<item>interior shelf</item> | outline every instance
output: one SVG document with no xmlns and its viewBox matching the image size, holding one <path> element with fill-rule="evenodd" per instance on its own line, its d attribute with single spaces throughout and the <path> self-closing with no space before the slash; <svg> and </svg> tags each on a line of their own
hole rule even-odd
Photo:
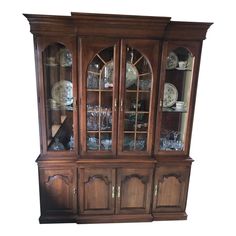
<svg viewBox="0 0 236 236">
<path fill-rule="evenodd" d="M 181 110 L 177 110 L 174 108 L 162 108 L 162 112 L 168 112 L 172 113 L 170 112 L 175 113 L 187 113 L 187 109 Z"/>
</svg>

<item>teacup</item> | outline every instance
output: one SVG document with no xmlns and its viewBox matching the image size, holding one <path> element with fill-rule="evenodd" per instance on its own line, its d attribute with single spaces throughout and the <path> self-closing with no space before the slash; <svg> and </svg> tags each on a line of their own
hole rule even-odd
<svg viewBox="0 0 236 236">
<path fill-rule="evenodd" d="M 184 102 L 182 101 L 177 101 L 176 104 L 176 109 L 179 110 L 183 110 L 184 108 Z"/>
<path fill-rule="evenodd" d="M 179 61 L 179 63 L 178 64 L 180 69 L 185 69 L 187 66 L 187 61 Z"/>
</svg>

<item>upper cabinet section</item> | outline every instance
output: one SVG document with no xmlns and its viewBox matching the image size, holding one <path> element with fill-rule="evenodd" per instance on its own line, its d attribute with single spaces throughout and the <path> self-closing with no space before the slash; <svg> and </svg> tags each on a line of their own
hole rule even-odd
<svg viewBox="0 0 236 236">
<path fill-rule="evenodd" d="M 170 21 L 169 17 L 136 16 L 80 13 L 71 13 L 71 16 L 31 15 L 25 14 L 30 24 L 31 31 L 34 35 L 40 128 L 41 153 L 43 157 L 50 157 L 93 158 L 97 157 L 108 158 L 150 158 L 156 155 L 178 156 L 187 157 L 189 153 L 192 126 L 202 42 L 211 23 L 183 22 Z"/>
</svg>

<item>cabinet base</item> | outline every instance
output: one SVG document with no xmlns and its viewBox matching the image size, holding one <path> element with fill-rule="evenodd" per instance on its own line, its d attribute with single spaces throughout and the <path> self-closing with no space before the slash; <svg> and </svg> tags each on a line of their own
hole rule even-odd
<svg viewBox="0 0 236 236">
<path fill-rule="evenodd" d="M 42 224 L 47 223 L 75 223 L 79 224 L 96 223 L 114 223 L 135 222 L 146 222 L 157 221 L 178 220 L 186 220 L 188 215 L 184 212 L 177 212 L 175 213 L 162 213 L 144 214 L 122 215 L 95 215 L 75 216 L 77 215 L 69 216 L 41 216 L 38 221 Z"/>
<path fill-rule="evenodd" d="M 153 213 L 153 220 L 156 221 L 160 221 L 175 220 L 187 220 L 187 216 L 186 212 L 178 212 L 172 213 L 168 212 L 166 213 Z"/>
</svg>

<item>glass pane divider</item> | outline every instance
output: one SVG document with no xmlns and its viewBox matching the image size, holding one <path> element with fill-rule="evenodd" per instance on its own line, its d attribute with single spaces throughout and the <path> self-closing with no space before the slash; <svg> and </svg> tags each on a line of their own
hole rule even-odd
<svg viewBox="0 0 236 236">
<path fill-rule="evenodd" d="M 101 129 L 101 73 L 100 71 L 99 80 L 99 119 L 98 123 L 99 133 L 99 152 L 101 149 L 101 131 L 100 133 Z M 98 57 L 98 54 L 97 55 Z"/>
<path fill-rule="evenodd" d="M 142 56 L 138 58 L 133 64 L 134 66 L 145 56 Z"/>
<path fill-rule="evenodd" d="M 134 109 L 134 111 L 125 111 L 126 114 L 131 114 L 135 113 L 140 114 L 149 114 L 149 112 L 147 111 L 137 111 L 137 113 Z"/>
<path fill-rule="evenodd" d="M 138 114 L 138 103 L 139 99 L 138 101 L 139 97 L 139 77 L 137 80 L 137 90 L 136 99 L 136 103 L 135 118 L 135 126 L 134 141 L 134 151 L 136 148 L 137 132 L 137 128 Z M 141 61 L 141 58 L 140 59 Z"/>
<path fill-rule="evenodd" d="M 88 71 L 88 73 L 97 74 L 95 75 L 100 75 L 100 72 Z"/>
<path fill-rule="evenodd" d="M 103 59 L 99 54 L 96 54 L 99 59 L 100 59 L 105 66 L 106 62 L 107 61 L 103 60 Z"/>
<path fill-rule="evenodd" d="M 112 92 L 112 89 L 87 89 L 87 92 L 101 92 L 99 91 L 104 92 Z"/>
<path fill-rule="evenodd" d="M 147 73 L 143 73 L 138 75 L 139 77 L 149 75 L 152 73 L 148 72 Z"/>
<path fill-rule="evenodd" d="M 136 132 L 137 134 L 141 133 L 139 134 L 143 133 L 144 134 L 149 132 L 146 131 L 124 131 L 125 135 L 126 133 L 129 134 L 134 134 Z"/>
</svg>

